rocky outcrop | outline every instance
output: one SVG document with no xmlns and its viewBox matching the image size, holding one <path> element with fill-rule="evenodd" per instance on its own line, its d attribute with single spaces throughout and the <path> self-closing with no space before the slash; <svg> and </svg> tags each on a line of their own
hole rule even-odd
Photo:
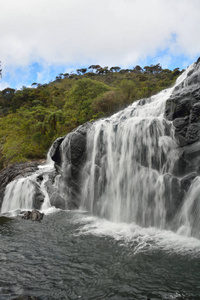
<svg viewBox="0 0 200 300">
<path fill-rule="evenodd" d="M 167 175 L 165 178 L 166 193 L 168 193 L 167 198 L 169 199 L 168 206 L 168 218 L 172 219 L 177 209 L 181 204 L 192 182 L 197 175 L 200 175 L 200 58 L 188 73 L 187 78 L 176 87 L 173 93 L 166 103 L 165 114 L 166 119 L 172 121 L 173 127 L 174 125 L 175 134 L 178 144 L 179 157 L 176 161 L 171 175 Z"/>
<path fill-rule="evenodd" d="M 171 97 L 167 100 L 166 105 L 165 112 L 165 116 L 168 120 L 172 121 L 175 129 L 175 136 L 178 142 L 180 152 L 180 156 L 174 167 L 173 174 L 177 176 L 181 177 L 194 172 L 200 175 L 200 106 L 200 61 L 198 60 L 195 64 L 193 68 L 188 72 L 186 80 L 185 80 L 176 87 Z"/>
<path fill-rule="evenodd" d="M 41 221 L 43 218 L 44 214 L 40 212 L 37 210 L 34 210 L 30 211 L 26 211 L 22 217 L 23 219 L 27 220 L 29 219 L 33 221 Z"/>
<path fill-rule="evenodd" d="M 12 181 L 18 178 L 22 177 L 26 177 L 30 175 L 36 171 L 37 169 L 38 171 L 38 165 L 42 164 L 41 163 L 41 161 L 36 161 L 32 162 L 18 163 L 8 167 L 0 171 L 0 209 L 2 204 L 2 203 L 6 186 Z M 38 208 L 41 204 L 39 205 L 40 201 L 41 203 L 43 197 L 42 196 L 38 189 L 36 191 L 35 204 L 34 208 Z M 38 198 L 38 202 L 37 200 Z"/>
<path fill-rule="evenodd" d="M 80 126 L 64 137 L 57 139 L 54 143 L 51 149 L 50 154 L 51 159 L 55 162 L 55 166 L 61 175 L 59 184 L 60 188 L 59 195 L 56 191 L 52 196 L 50 202 L 57 207 L 62 208 L 67 200 L 67 208 L 71 209 L 79 207 L 80 203 L 81 170 L 84 163 L 87 155 L 86 151 L 87 135 L 88 130 L 92 126 L 92 122 Z"/>
</svg>

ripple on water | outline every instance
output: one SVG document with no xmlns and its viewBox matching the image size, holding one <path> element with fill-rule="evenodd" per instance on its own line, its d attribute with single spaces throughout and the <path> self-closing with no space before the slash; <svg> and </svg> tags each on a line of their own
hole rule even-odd
<svg viewBox="0 0 200 300">
<path fill-rule="evenodd" d="M 46 215 L 40 223 L 23 220 L 18 217 L 1 225 L 0 230 L 1 241 L 0 248 L 0 299 L 11 299 L 20 294 L 26 294 L 38 296 L 42 299 L 127 299 L 167 299 L 196 299 L 200 293 L 199 279 L 200 275 L 200 264 L 199 259 L 200 241 L 192 238 L 181 237 L 171 232 L 156 230 L 152 228 L 145 229 L 132 224 L 117 224 L 93 217 L 79 211 L 69 212 L 57 211 L 52 214 Z"/>
</svg>

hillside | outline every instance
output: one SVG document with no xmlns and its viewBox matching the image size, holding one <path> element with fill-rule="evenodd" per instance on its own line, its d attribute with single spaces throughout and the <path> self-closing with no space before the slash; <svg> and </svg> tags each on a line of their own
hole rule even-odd
<svg viewBox="0 0 200 300">
<path fill-rule="evenodd" d="M 163 69 L 159 64 L 155 65 L 147 66 L 143 69 L 139 66 L 129 69 L 124 70 L 119 67 L 103 68 L 97 65 L 93 65 L 88 68 L 78 69 L 74 74 L 61 74 L 53 81 L 44 85 L 33 83 L 31 88 L 24 87 L 20 90 L 16 90 L 8 88 L 0 92 L 0 168 L 3 168 L 12 163 L 26 161 L 45 157 L 48 150 L 52 142 L 59 136 L 65 135 L 79 125 L 89 121 L 108 116 L 121 109 L 129 105 L 134 101 L 139 99 L 148 97 L 172 85 L 181 72 L 178 68 L 173 70 Z"/>
</svg>

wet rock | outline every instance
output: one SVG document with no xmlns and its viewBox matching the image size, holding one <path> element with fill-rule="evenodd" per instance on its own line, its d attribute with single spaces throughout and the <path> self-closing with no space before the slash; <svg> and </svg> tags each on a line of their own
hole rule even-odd
<svg viewBox="0 0 200 300">
<path fill-rule="evenodd" d="M 63 141 L 65 137 L 64 135 L 64 137 L 60 137 L 55 140 L 51 147 L 50 152 L 50 156 L 52 160 L 56 162 L 56 164 L 60 166 L 61 164 L 61 151 L 60 146 Z"/>
<path fill-rule="evenodd" d="M 182 177 L 183 176 L 187 175 L 187 174 L 195 172 L 200 175 L 200 141 L 197 141 L 197 142 L 185 146 L 181 148 L 180 153 L 179 159 L 176 161 L 174 166 L 173 173 L 176 176 Z"/>
<path fill-rule="evenodd" d="M 171 222 L 179 209 L 182 205 L 185 197 L 187 193 L 188 192 L 192 182 L 196 177 L 198 173 L 192 173 L 182 178 L 178 178 L 169 174 L 165 174 L 164 178 L 165 188 L 165 199 L 167 199 L 166 204 L 166 218 L 168 222 Z"/>
<path fill-rule="evenodd" d="M 55 206 L 56 208 L 65 209 L 66 207 L 66 202 L 58 192 L 57 191 L 53 193 L 50 198 L 50 202 L 51 206 Z"/>
<path fill-rule="evenodd" d="M 26 211 L 22 217 L 22 218 L 26 220 L 29 219 L 30 219 L 31 211 Z"/>
<path fill-rule="evenodd" d="M 178 142 L 180 153 L 180 157 L 175 163 L 173 174 L 176 176 L 184 176 L 191 173 L 196 172 L 200 175 L 200 169 L 199 165 L 200 161 L 200 76 L 199 72 L 200 64 L 200 59 L 196 63 L 196 64 L 192 70 L 188 73 L 186 80 L 177 86 L 170 98 L 167 100 L 165 110 L 165 116 L 168 120 L 172 121 L 175 129 L 175 136 Z"/>
<path fill-rule="evenodd" d="M 34 210 L 30 211 L 26 211 L 22 217 L 23 219 L 27 220 L 29 219 L 33 221 L 41 221 L 43 218 L 44 214 L 40 212 L 37 210 Z"/>
<path fill-rule="evenodd" d="M 63 138 L 55 141 L 52 152 L 50 152 L 50 156 L 55 163 L 55 167 L 61 175 L 60 184 L 62 188 L 62 194 L 64 194 L 66 199 L 68 199 L 67 204 L 67 208 L 78 208 L 80 203 L 80 181 L 81 171 L 87 155 L 86 150 L 87 134 L 93 123 L 89 122 L 82 125 L 77 128 Z M 53 195 L 51 198 L 52 203 L 56 203 L 56 205 L 61 206 L 65 205 L 62 199 L 56 195 L 54 200 Z"/>
</svg>

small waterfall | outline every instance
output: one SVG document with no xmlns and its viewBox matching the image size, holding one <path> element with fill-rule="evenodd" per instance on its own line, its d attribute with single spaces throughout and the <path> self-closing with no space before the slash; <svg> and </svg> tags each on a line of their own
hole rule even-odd
<svg viewBox="0 0 200 300">
<path fill-rule="evenodd" d="M 154 226 L 160 228 L 168 228 L 167 209 L 170 191 L 166 191 L 165 179 L 167 175 L 172 173 L 172 169 L 179 156 L 176 140 L 174 136 L 174 129 L 171 122 L 164 119 L 164 112 L 166 100 L 170 97 L 174 88 L 182 83 L 193 66 L 191 66 L 187 71 L 178 78 L 175 87 L 165 90 L 158 94 L 148 99 L 144 99 L 136 102 L 124 110 L 116 114 L 109 118 L 95 122 L 91 129 L 87 135 L 87 149 L 88 157 L 82 173 L 83 182 L 82 195 L 82 207 L 100 216 L 108 218 L 110 220 L 120 222 L 134 222 L 144 227 Z"/>
<path fill-rule="evenodd" d="M 1 210 L 1 213 L 5 213 L 10 211 L 14 211 L 18 209 L 22 209 L 26 210 L 32 208 L 34 196 L 35 194 L 35 187 L 33 181 L 28 178 L 21 178 L 11 182 L 11 183 L 7 185 L 3 202 Z"/>
<path fill-rule="evenodd" d="M 38 171 L 26 177 L 22 177 L 12 181 L 6 186 L 5 192 L 1 209 L 1 214 L 11 212 L 15 213 L 15 211 L 32 209 L 34 207 L 43 210 L 45 210 L 51 207 L 49 199 L 49 195 L 46 188 L 46 184 L 49 179 L 49 175 L 54 169 L 54 164 L 50 157 L 48 152 L 47 159 L 47 163 L 38 167 Z"/>
</svg>

